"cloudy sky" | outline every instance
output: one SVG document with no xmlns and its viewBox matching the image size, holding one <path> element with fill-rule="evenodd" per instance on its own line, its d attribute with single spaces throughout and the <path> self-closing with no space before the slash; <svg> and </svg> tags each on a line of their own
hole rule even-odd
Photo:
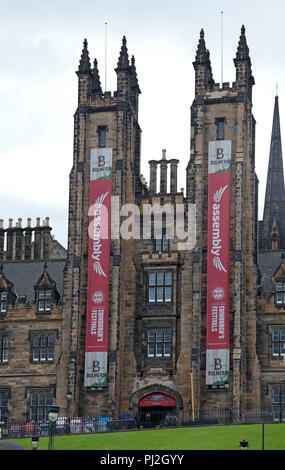
<svg viewBox="0 0 285 470">
<path fill-rule="evenodd" d="M 116 67 L 123 34 L 126 36 L 129 55 L 135 54 L 138 78 L 141 90 L 139 118 L 142 131 L 142 172 L 149 181 L 148 160 L 160 158 L 162 149 L 167 149 L 167 157 L 180 159 L 179 187 L 185 187 L 185 167 L 189 159 L 190 123 L 190 107 L 194 97 L 194 70 L 192 64 L 196 52 L 200 29 L 204 28 L 206 44 L 210 51 L 214 78 L 217 83 L 221 78 L 221 11 L 223 11 L 223 80 L 231 83 L 235 78 L 234 59 L 239 38 L 241 25 L 245 25 L 255 81 L 253 96 L 253 111 L 257 123 L 256 146 L 256 170 L 259 180 L 259 217 L 262 217 L 274 101 L 277 82 L 281 120 L 281 133 L 285 120 L 285 90 L 284 25 L 285 5 L 283 1 L 273 0 L 269 3 L 264 0 L 205 0 L 201 2 L 194 0 L 146 0 L 139 2 L 135 0 L 111 0 L 104 2 L 97 0 L 50 0 L 46 2 L 38 0 L 13 0 L 1 4 L 0 31 L 0 60 L 1 146 L 0 150 L 1 172 L 0 196 L 1 200 L 1 215 L 7 227 L 10 216 L 15 220 L 21 217 L 25 223 L 27 217 L 49 217 L 55 237 L 66 247 L 69 180 L 73 149 L 73 117 L 77 104 L 77 70 L 84 37 L 88 40 L 91 62 L 97 57 L 102 86 L 113 92 L 116 88 Z M 107 73 L 105 78 L 105 23 L 107 23 Z"/>
</svg>

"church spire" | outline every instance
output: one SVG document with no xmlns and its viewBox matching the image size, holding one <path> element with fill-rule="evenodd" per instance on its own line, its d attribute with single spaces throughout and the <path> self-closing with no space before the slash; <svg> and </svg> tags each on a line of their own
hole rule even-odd
<svg viewBox="0 0 285 470">
<path fill-rule="evenodd" d="M 269 160 L 267 178 L 266 192 L 264 209 L 263 226 L 263 241 L 265 249 L 271 249 L 271 236 L 273 227 L 278 230 L 281 245 L 277 248 L 282 248 L 285 241 L 285 195 L 284 180 L 283 165 L 282 150 L 279 109 L 278 97 L 276 94 L 275 99 L 273 119 L 271 139 Z"/>
</svg>

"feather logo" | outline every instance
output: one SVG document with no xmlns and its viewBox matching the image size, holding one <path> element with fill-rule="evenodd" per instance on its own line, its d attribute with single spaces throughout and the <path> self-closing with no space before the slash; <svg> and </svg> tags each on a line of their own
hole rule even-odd
<svg viewBox="0 0 285 470">
<path fill-rule="evenodd" d="M 101 276 L 107 277 L 103 270 L 101 265 L 99 261 L 97 261 L 93 263 L 93 268 L 96 273 Z"/>
<path fill-rule="evenodd" d="M 104 200 L 108 194 L 108 192 L 104 194 L 103 194 L 97 198 L 96 202 L 94 203 L 97 205 L 102 205 L 104 201 Z"/>
<path fill-rule="evenodd" d="M 215 203 L 216 202 L 220 202 L 220 201 L 225 190 L 227 189 L 228 185 L 225 186 L 216 191 L 213 197 Z"/>
<path fill-rule="evenodd" d="M 222 263 L 219 257 L 214 257 L 213 259 L 213 263 L 214 267 L 220 271 L 222 271 L 227 272 Z"/>
</svg>

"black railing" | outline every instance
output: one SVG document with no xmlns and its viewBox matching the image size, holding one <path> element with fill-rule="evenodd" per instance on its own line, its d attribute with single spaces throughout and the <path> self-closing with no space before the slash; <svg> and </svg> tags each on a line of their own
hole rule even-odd
<svg viewBox="0 0 285 470">
<path fill-rule="evenodd" d="M 111 416 L 95 417 L 59 417 L 56 423 L 55 432 L 56 435 L 70 434 L 80 434 L 142 429 L 157 428 L 214 425 L 224 425 L 236 423 L 244 424 L 267 423 L 271 423 L 279 421 L 271 410 L 259 409 L 251 409 L 241 413 L 234 409 L 224 409 L 220 408 L 212 409 L 203 409 L 197 410 L 180 410 L 175 413 L 168 413 L 164 410 L 146 411 L 142 411 L 137 413 L 133 416 L 127 414 L 119 418 L 112 418 Z M 29 421 L 25 423 L 13 420 L 6 420 L 6 422 L 0 422 L 0 438 L 11 438 L 41 436 L 49 436 L 49 420 L 44 420 L 35 422 Z"/>
</svg>

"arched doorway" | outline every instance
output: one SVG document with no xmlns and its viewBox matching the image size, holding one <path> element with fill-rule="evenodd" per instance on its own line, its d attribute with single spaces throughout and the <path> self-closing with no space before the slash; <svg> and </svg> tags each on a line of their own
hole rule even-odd
<svg viewBox="0 0 285 470">
<path fill-rule="evenodd" d="M 154 392 L 146 395 L 141 398 L 138 403 L 138 417 L 139 422 L 137 423 L 139 427 L 145 427 L 145 428 L 171 425 L 175 425 L 176 400 L 168 394 L 164 393 Z"/>
</svg>

